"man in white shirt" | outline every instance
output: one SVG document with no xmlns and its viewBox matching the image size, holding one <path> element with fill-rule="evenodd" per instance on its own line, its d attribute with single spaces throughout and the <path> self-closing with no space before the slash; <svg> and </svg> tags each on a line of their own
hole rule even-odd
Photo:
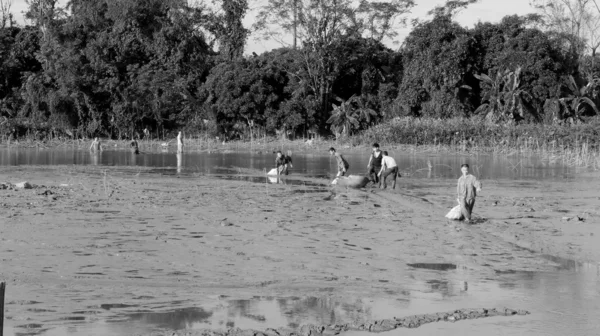
<svg viewBox="0 0 600 336">
<path fill-rule="evenodd" d="M 383 151 L 382 167 L 378 175 L 380 176 L 380 187 L 383 182 L 383 189 L 387 188 L 386 179 L 389 175 L 393 175 L 393 183 L 392 188 L 395 189 L 396 180 L 399 175 L 398 167 L 396 162 L 393 158 L 389 156 L 387 151 Z"/>
</svg>

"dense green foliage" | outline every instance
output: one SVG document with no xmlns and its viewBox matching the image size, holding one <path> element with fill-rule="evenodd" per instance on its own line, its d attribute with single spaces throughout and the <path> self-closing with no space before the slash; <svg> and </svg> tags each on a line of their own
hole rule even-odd
<svg viewBox="0 0 600 336">
<path fill-rule="evenodd" d="M 498 23 L 480 23 L 470 30 L 452 21 L 451 10 L 438 10 L 431 20 L 418 23 L 410 33 L 399 50 L 391 50 L 380 42 L 383 37 L 395 35 L 390 19 L 406 12 L 415 2 L 406 0 L 396 0 L 393 14 L 383 15 L 389 8 L 365 1 L 348 17 L 350 1 L 320 8 L 307 0 L 296 11 L 302 42 L 297 49 L 285 48 L 245 57 L 242 52 L 250 31 L 241 24 L 248 7 L 247 0 L 221 0 L 221 11 L 200 7 L 191 7 L 184 0 L 70 0 L 67 12 L 56 7 L 56 0 L 34 0 L 27 15 L 33 26 L 0 28 L 0 132 L 2 136 L 65 137 L 100 136 L 118 138 L 137 136 L 147 127 L 155 137 L 182 129 L 192 133 L 208 132 L 212 136 L 243 138 L 259 134 L 281 134 L 303 136 L 317 132 L 326 135 L 347 136 L 364 130 L 371 138 L 375 132 L 405 132 L 418 138 L 423 130 L 377 125 L 402 116 L 442 119 L 469 118 L 474 122 L 500 126 L 512 123 L 578 122 L 598 111 L 600 83 L 594 76 L 600 72 L 595 56 L 578 55 L 576 49 L 564 47 L 564 35 L 532 28 L 537 17 L 508 16 Z M 292 29 L 289 2 L 280 2 L 285 15 L 285 29 Z M 328 27 L 327 33 L 317 29 L 322 23 Z M 332 23 L 333 16 L 341 18 L 339 23 Z M 448 137 L 440 130 L 439 138 Z"/>
</svg>

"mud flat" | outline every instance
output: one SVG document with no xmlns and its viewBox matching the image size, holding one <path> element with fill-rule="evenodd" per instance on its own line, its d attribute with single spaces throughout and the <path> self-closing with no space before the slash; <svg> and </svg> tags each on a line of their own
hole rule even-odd
<svg viewBox="0 0 600 336">
<path fill-rule="evenodd" d="M 324 186 L 278 185 L 201 177 L 158 176 L 141 169 L 59 166 L 43 167 L 25 166 L 0 169 L 0 183 L 7 181 L 6 189 L 0 189 L 0 278 L 8 283 L 6 304 L 9 332 L 52 335 L 52 331 L 97 323 L 126 323 L 138 316 L 202 306 L 209 299 L 215 302 L 228 298 L 285 297 L 316 297 L 344 303 L 337 306 L 346 314 L 313 320 L 301 311 L 290 310 L 289 316 L 300 316 L 295 322 L 267 327 L 300 330 L 310 324 L 325 331 L 364 330 L 370 321 L 378 320 L 383 332 L 405 325 L 395 317 L 420 315 L 429 322 L 446 320 L 460 308 L 499 307 L 485 298 L 485 286 L 502 278 L 506 288 L 515 276 L 528 276 L 596 267 L 600 260 L 597 175 L 590 175 L 558 182 L 488 181 L 474 211 L 477 219 L 473 225 L 447 221 L 443 216 L 454 203 L 454 180 L 400 180 L 397 190 L 347 190 L 339 188 L 332 193 Z M 128 334 L 197 334 L 207 326 L 173 322 L 167 319 L 162 324 Z M 213 325 L 210 330 L 254 329 L 265 333 L 265 317 L 251 316 L 256 325 Z M 506 297 L 502 301 L 518 315 L 527 310 L 534 316 L 536 306 Z M 356 304 L 354 298 L 394 301 L 378 311 L 373 304 Z M 192 321 L 208 321 L 210 313 L 185 310 Z M 32 189 L 15 188 L 16 182 L 30 182 Z M 482 296 L 468 296 L 480 289 Z M 315 309 L 324 304 L 312 302 Z M 437 316 L 440 311 L 453 312 Z"/>
</svg>

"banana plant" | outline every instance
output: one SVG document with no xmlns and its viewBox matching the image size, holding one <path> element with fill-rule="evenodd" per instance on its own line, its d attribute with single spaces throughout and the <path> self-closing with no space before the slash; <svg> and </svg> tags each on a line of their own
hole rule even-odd
<svg viewBox="0 0 600 336">
<path fill-rule="evenodd" d="M 596 87 L 600 84 L 600 80 L 596 79 L 591 81 L 585 86 L 580 89 L 572 75 L 569 75 L 566 80 L 567 86 L 571 93 L 569 96 L 557 99 L 567 113 L 566 118 L 571 117 L 575 120 L 582 121 L 582 115 L 585 110 L 586 106 L 592 109 L 597 114 L 599 114 L 599 110 L 594 102 L 590 97 L 594 97 Z"/>
<path fill-rule="evenodd" d="M 357 129 L 360 125 L 359 120 L 355 117 L 354 112 L 352 107 L 352 103 L 349 99 L 345 101 L 338 97 L 335 98 L 340 102 L 340 105 L 332 104 L 333 110 L 331 117 L 327 121 L 328 124 L 331 124 L 331 129 L 336 135 L 336 139 L 340 136 L 346 136 L 350 135 L 353 129 Z"/>
<path fill-rule="evenodd" d="M 334 97 L 340 104 L 339 106 L 334 104 L 332 116 L 328 119 L 327 123 L 331 124 L 331 130 L 336 134 L 347 136 L 351 134 L 352 132 L 361 128 L 361 126 L 366 127 L 370 124 L 373 119 L 377 116 L 377 112 L 366 105 L 362 97 L 354 95 L 347 100 L 344 100 L 338 97 Z"/>
<path fill-rule="evenodd" d="M 524 119 L 527 113 L 537 116 L 535 111 L 529 102 L 533 100 L 531 94 L 521 87 L 521 67 L 517 67 L 516 71 L 511 71 L 507 69 L 503 71 L 499 70 L 493 79 L 486 74 L 474 75 L 483 85 L 488 86 L 488 90 L 482 98 L 482 104 L 476 109 L 475 114 L 485 114 L 486 118 L 491 121 L 511 121 Z"/>
</svg>

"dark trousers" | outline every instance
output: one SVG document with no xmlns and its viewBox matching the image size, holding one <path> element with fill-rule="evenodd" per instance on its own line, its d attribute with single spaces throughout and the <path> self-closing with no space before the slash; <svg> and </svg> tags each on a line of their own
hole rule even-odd
<svg viewBox="0 0 600 336">
<path fill-rule="evenodd" d="M 471 219 L 471 215 L 474 207 L 475 201 L 474 197 L 473 199 L 466 199 L 461 200 L 460 204 L 461 206 L 461 212 L 464 218 L 464 219 L 469 220 Z"/>
<path fill-rule="evenodd" d="M 381 169 L 381 166 L 372 166 L 369 172 L 369 176 L 372 182 L 375 183 L 379 183 L 380 181 L 378 174 Z"/>
<path fill-rule="evenodd" d="M 383 188 L 387 188 L 386 182 L 386 178 L 391 175 L 393 176 L 393 181 L 392 188 L 395 189 L 397 177 L 398 177 L 399 173 L 398 167 L 397 166 L 395 167 L 386 169 L 382 174 L 380 183 L 383 183 Z"/>
</svg>

